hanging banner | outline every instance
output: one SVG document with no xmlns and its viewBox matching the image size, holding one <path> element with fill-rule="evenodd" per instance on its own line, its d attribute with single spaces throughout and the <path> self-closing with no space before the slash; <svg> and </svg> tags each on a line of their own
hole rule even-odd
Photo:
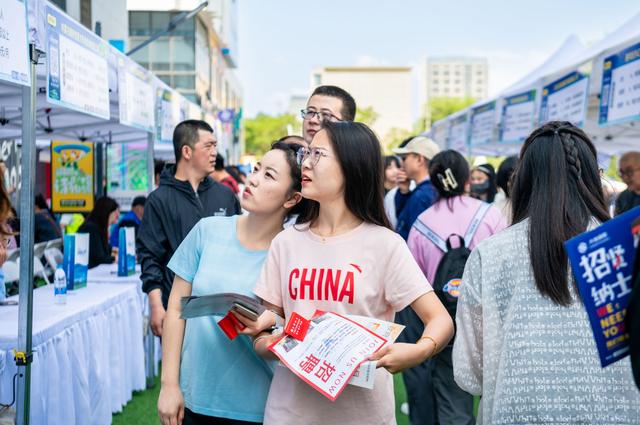
<svg viewBox="0 0 640 425">
<path fill-rule="evenodd" d="M 543 88 L 541 102 L 540 117 L 539 122 L 542 124 L 551 121 L 568 121 L 579 127 L 583 126 L 587 111 L 588 89 L 589 78 L 584 74 L 577 72 L 572 73 L 551 83 Z"/>
<path fill-rule="evenodd" d="M 147 143 L 129 143 L 125 144 L 112 144 L 107 147 L 107 195 L 117 201 L 120 206 L 121 211 L 129 211 L 134 198 L 138 196 L 146 196 L 149 191 L 148 178 Z"/>
<path fill-rule="evenodd" d="M 496 107 L 496 101 L 491 102 L 471 109 L 470 139 L 469 143 L 473 146 L 490 143 L 493 139 L 493 133 L 495 125 Z"/>
<path fill-rule="evenodd" d="M 84 142 L 51 141 L 51 182 L 52 210 L 59 213 L 70 212 L 89 212 L 93 209 L 94 197 L 94 165 L 93 144 Z"/>
<path fill-rule="evenodd" d="M 26 5 L 23 0 L 3 0 L 0 4 L 0 80 L 15 84 L 26 86 L 30 85 L 29 47 L 28 46 Z"/>
<path fill-rule="evenodd" d="M 502 110 L 501 128 L 499 141 L 503 143 L 519 143 L 525 140 L 534 129 L 534 125 L 536 90 L 529 91 L 505 98 Z"/>
<path fill-rule="evenodd" d="M 595 228 L 569 240 L 565 244 L 577 286 L 589 318 L 602 368 L 629 355 L 629 334 L 624 322 L 627 308 L 633 286 L 632 277 L 636 248 L 634 241 L 640 237 L 640 206 L 612 219 Z"/>
<path fill-rule="evenodd" d="M 606 125 L 636 120 L 640 120 L 640 42 L 618 53 L 608 57 L 604 61 L 599 116 L 599 125 Z"/>
<path fill-rule="evenodd" d="M 464 114 L 456 118 L 453 118 L 451 122 L 449 137 L 449 148 L 457 151 L 463 154 L 467 154 L 468 125 L 467 114 Z"/>
<path fill-rule="evenodd" d="M 118 57 L 118 80 L 119 102 L 119 120 L 123 124 L 132 126 L 148 132 L 153 132 L 155 123 L 154 96 L 154 89 L 152 83 L 152 75 L 145 69 L 133 61 L 123 57 Z"/>
<path fill-rule="evenodd" d="M 431 136 L 432 138 L 440 148 L 442 150 L 447 150 L 447 142 L 448 122 L 443 120 L 438 122 L 434 123 L 431 128 Z"/>
<path fill-rule="evenodd" d="M 182 107 L 182 97 L 175 91 L 167 87 L 159 87 L 156 90 L 157 119 L 156 120 L 156 143 L 161 144 L 172 144 L 173 134 L 174 129 L 181 121 L 185 119 Z"/>
<path fill-rule="evenodd" d="M 110 119 L 108 64 L 109 47 L 106 41 L 98 37 L 63 13 L 48 4 L 46 8 L 47 18 L 47 101 L 71 109 L 108 120 Z"/>
</svg>

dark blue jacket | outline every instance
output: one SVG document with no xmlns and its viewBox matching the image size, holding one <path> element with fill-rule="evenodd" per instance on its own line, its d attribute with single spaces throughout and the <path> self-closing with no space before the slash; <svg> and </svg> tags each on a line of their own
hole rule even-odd
<svg viewBox="0 0 640 425">
<path fill-rule="evenodd" d="M 429 179 L 427 179 L 416 186 L 414 190 L 406 194 L 402 194 L 399 189 L 395 196 L 395 203 L 397 219 L 396 231 L 407 241 L 412 226 L 420 214 L 433 204 L 435 196 L 435 191 Z"/>
</svg>

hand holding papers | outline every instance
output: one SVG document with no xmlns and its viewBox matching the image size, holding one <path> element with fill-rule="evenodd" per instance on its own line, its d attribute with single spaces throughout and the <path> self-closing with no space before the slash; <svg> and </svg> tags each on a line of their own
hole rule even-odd
<svg viewBox="0 0 640 425">
<path fill-rule="evenodd" d="M 359 367 L 373 354 L 384 346 L 389 341 L 370 329 L 374 328 L 394 339 L 401 332 L 402 327 L 386 322 L 366 318 L 354 317 L 354 320 L 334 313 L 317 312 L 308 324 L 308 330 L 302 341 L 288 334 L 268 348 L 281 360 L 281 362 L 300 378 L 329 399 L 335 400 L 344 389 L 351 378 L 358 372 L 358 382 L 363 382 L 368 389 L 372 387 L 375 364 L 370 362 L 363 371 L 358 371 Z M 358 323 L 360 319 L 364 324 Z"/>
</svg>

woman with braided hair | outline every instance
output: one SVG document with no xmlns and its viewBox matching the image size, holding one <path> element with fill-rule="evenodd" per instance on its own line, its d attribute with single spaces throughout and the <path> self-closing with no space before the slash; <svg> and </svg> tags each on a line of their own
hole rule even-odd
<svg viewBox="0 0 640 425">
<path fill-rule="evenodd" d="M 456 315 L 457 334 L 453 350 L 454 377 L 459 386 L 471 394 L 482 395 L 478 423 L 522 424 L 526 423 L 573 424 L 640 424 L 640 394 L 634 386 L 628 357 L 605 368 L 601 367 L 587 316 L 569 269 L 563 242 L 609 218 L 600 180 L 595 147 L 583 131 L 567 122 L 549 122 L 534 131 L 524 142 L 512 184 L 513 225 L 477 246 L 466 264 Z"/>
</svg>

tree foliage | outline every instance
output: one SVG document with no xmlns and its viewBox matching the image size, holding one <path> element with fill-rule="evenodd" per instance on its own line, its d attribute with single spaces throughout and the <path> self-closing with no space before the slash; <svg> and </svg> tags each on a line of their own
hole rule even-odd
<svg viewBox="0 0 640 425">
<path fill-rule="evenodd" d="M 464 109 L 477 101 L 476 99 L 468 97 L 464 98 L 438 97 L 434 97 L 429 100 L 428 106 L 430 113 L 430 122 L 433 123 L 442 119 L 454 113 Z"/>
<path fill-rule="evenodd" d="M 268 151 L 273 142 L 286 135 L 292 130 L 292 134 L 301 134 L 301 125 L 294 115 L 290 114 L 285 114 L 274 116 L 260 113 L 254 118 L 248 118 L 244 120 L 245 150 L 247 154 L 261 155 Z"/>
</svg>

